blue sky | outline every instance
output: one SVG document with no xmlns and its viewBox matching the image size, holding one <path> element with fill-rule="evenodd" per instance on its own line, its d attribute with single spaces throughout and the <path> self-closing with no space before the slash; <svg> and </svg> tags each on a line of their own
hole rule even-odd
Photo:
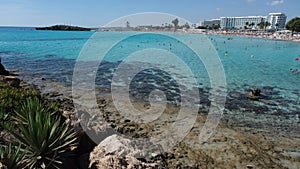
<svg viewBox="0 0 300 169">
<path fill-rule="evenodd" d="M 224 16 L 236 16 L 259 15 L 266 15 L 271 12 L 283 12 L 288 16 L 288 20 L 292 18 L 300 15 L 299 9 L 300 5 L 300 0 L 0 0 L 0 26 L 46 26 L 56 24 L 69 24 L 82 26 L 97 27 L 104 25 L 109 22 L 120 17 L 135 13 L 150 12 L 159 12 L 168 13 L 187 19 L 193 23 L 197 23 L 203 20 L 207 20 Z"/>
</svg>

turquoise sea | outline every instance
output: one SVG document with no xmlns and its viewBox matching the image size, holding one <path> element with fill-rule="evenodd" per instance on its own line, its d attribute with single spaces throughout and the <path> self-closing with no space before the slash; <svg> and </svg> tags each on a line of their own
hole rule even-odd
<svg viewBox="0 0 300 169">
<path fill-rule="evenodd" d="M 294 42 L 242 37 L 233 37 L 218 35 L 207 35 L 209 40 L 214 46 L 218 53 L 220 59 L 225 71 L 227 86 L 227 91 L 226 114 L 231 114 L 234 118 L 243 113 L 252 113 L 251 117 L 258 119 L 262 116 L 266 118 L 273 117 L 274 121 L 262 121 L 263 125 L 274 125 L 274 127 L 283 127 L 280 125 L 299 126 L 300 107 L 300 63 L 296 59 L 300 54 L 300 43 Z M 32 28 L 0 27 L 0 54 L 3 64 L 7 69 L 15 71 L 27 80 L 44 77 L 47 82 L 55 82 L 70 86 L 75 63 L 84 45 L 93 34 L 95 32 L 55 31 L 37 31 Z M 210 87 L 207 73 L 204 66 L 192 52 L 186 50 L 186 47 L 180 43 L 160 35 L 147 33 L 143 36 L 133 37 L 127 41 L 116 44 L 109 53 L 105 56 L 105 62 L 102 62 L 98 71 L 96 82 L 97 85 L 103 87 L 109 87 L 114 69 L 130 52 L 138 50 L 134 48 L 158 47 L 172 51 L 180 56 L 183 61 L 189 66 L 195 76 L 204 95 L 208 93 Z M 248 93 L 250 86 L 256 86 L 262 89 L 262 92 L 266 100 L 273 102 L 270 105 L 245 99 L 244 94 Z M 103 43 L 121 35 L 134 34 L 131 32 L 100 32 Z M 136 77 L 137 82 L 147 75 L 147 79 L 159 74 L 152 71 L 147 71 Z M 199 41 L 203 35 L 179 34 L 183 39 L 188 39 L 195 36 L 200 36 Z M 139 92 L 147 91 L 147 81 L 144 80 L 145 83 L 142 88 L 136 86 Z M 290 71 L 291 68 L 299 70 L 299 73 Z M 241 123 L 247 121 L 244 119 L 240 119 Z M 148 87 L 152 89 L 156 87 L 152 85 Z M 209 98 L 205 104 L 209 104 Z M 165 78 L 164 80 L 172 81 L 169 79 Z"/>
</svg>

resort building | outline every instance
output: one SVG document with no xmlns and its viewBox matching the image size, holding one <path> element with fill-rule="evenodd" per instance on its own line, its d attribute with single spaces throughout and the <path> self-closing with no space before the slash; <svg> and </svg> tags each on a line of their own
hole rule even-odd
<svg viewBox="0 0 300 169">
<path fill-rule="evenodd" d="M 270 24 L 271 25 L 266 28 L 269 29 L 273 29 L 273 30 L 277 29 L 281 30 L 284 29 L 286 22 L 287 16 L 283 13 L 269 13 L 268 17 L 267 15 L 267 20 Z"/>
<path fill-rule="evenodd" d="M 201 26 L 210 27 L 217 25 L 221 25 L 221 19 L 214 19 L 210 20 L 201 22 Z"/>
<path fill-rule="evenodd" d="M 252 27 L 253 28 L 257 26 L 257 24 L 258 24 L 265 21 L 266 17 L 262 16 L 246 16 L 244 17 L 221 17 L 221 28 L 224 29 L 237 29 L 244 28 L 246 26 Z"/>
<path fill-rule="evenodd" d="M 255 16 L 235 17 L 221 17 L 221 21 L 220 25 L 222 29 L 243 29 L 245 26 L 249 28 L 257 28 L 257 24 L 261 23 L 262 22 L 268 22 L 271 24 L 265 29 L 271 30 L 280 29 L 278 30 L 284 29 L 286 22 L 287 17 L 286 16 L 284 13 L 269 13 L 269 15 L 267 16 Z"/>
</svg>

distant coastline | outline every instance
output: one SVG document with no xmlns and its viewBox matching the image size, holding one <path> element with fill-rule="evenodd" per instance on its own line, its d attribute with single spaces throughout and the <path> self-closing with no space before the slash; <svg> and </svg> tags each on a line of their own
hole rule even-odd
<svg viewBox="0 0 300 169">
<path fill-rule="evenodd" d="M 77 26 L 63 25 L 53 25 L 55 26 L 43 27 L 38 27 L 34 29 L 39 30 L 46 30 L 61 31 L 90 31 L 94 29 L 90 28 L 86 28 Z"/>
</svg>

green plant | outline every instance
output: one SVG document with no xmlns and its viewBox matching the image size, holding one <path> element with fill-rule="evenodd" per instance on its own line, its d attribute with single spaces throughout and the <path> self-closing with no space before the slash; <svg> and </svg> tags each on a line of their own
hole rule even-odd
<svg viewBox="0 0 300 169">
<path fill-rule="evenodd" d="M 27 98 L 40 97 L 40 95 L 38 91 L 34 90 L 27 90 L 20 88 L 14 88 L 6 84 L 0 82 L 0 108 L 4 109 L 6 112 L 7 113 L 13 112 L 14 110 L 18 109 L 22 102 Z"/>
<path fill-rule="evenodd" d="M 71 154 L 70 148 L 77 145 L 76 132 L 68 127 L 65 123 L 63 118 L 59 111 L 61 105 L 55 102 L 46 102 L 42 100 L 38 91 L 32 90 L 27 90 L 20 88 L 13 88 L 6 84 L 0 83 L 0 131 L 3 130 L 11 134 L 16 138 L 14 143 L 9 144 L 4 139 L 0 139 L 1 162 L 9 168 L 60 168 L 63 160 Z M 25 166 L 18 167 L 22 164 Z"/>
<path fill-rule="evenodd" d="M 296 17 L 287 22 L 286 27 L 287 29 L 292 31 L 292 34 L 294 34 L 294 32 L 300 32 L 300 17 Z"/>
<path fill-rule="evenodd" d="M 12 134 L 21 142 L 22 146 L 27 148 L 26 153 L 26 157 L 23 161 L 26 163 L 26 167 L 31 168 L 60 168 L 65 157 L 70 155 L 69 151 L 71 146 L 76 146 L 77 141 L 76 134 L 73 129 L 69 129 L 62 119 L 60 114 L 54 112 L 50 112 L 45 103 L 36 98 L 29 98 L 22 104 L 21 109 L 17 110 L 13 118 L 18 125 L 19 131 L 12 131 Z"/>
<path fill-rule="evenodd" d="M 25 155 L 21 148 L 21 146 L 20 144 L 17 146 L 11 143 L 7 144 L 9 145 L 1 145 L 0 150 L 0 162 L 4 165 L 9 169 L 20 169 L 24 167 L 23 159 L 25 158 Z"/>
<path fill-rule="evenodd" d="M 0 131 L 4 129 L 8 125 L 9 117 L 9 116 L 4 109 L 5 108 L 0 107 Z"/>
<path fill-rule="evenodd" d="M 21 104 L 20 108 L 14 111 L 14 116 L 13 114 L 12 120 L 13 118 L 16 124 L 21 123 L 28 124 L 28 114 L 40 114 L 48 112 L 50 112 L 48 107 L 46 107 L 40 99 L 36 98 L 28 98 Z"/>
</svg>

